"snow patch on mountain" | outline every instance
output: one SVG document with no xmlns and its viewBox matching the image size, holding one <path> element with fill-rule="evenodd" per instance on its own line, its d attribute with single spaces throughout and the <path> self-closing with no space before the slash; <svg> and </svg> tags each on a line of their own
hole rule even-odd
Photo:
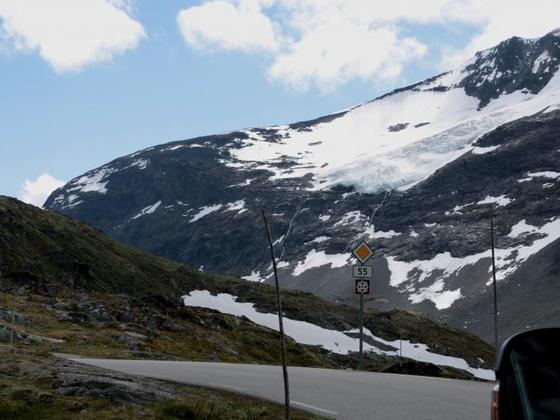
<svg viewBox="0 0 560 420">
<path fill-rule="evenodd" d="M 298 343 L 307 345 L 320 346 L 333 353 L 345 355 L 358 350 L 359 340 L 355 336 L 359 330 L 341 331 L 326 329 L 311 323 L 284 317 L 283 321 L 285 333 Z M 245 302 L 237 302 L 237 297 L 229 294 L 223 293 L 214 296 L 205 290 L 195 290 L 184 296 L 183 301 L 185 306 L 206 308 L 216 310 L 222 313 L 239 317 L 245 317 L 257 324 L 279 332 L 279 323 L 277 314 L 258 312 L 253 303 Z M 402 356 L 424 362 L 453 367 L 467 371 L 479 378 L 492 380 L 494 378 L 493 371 L 479 368 L 472 368 L 462 359 L 430 352 L 427 345 L 420 343 L 412 343 L 407 340 L 388 341 L 374 335 L 366 327 L 365 334 L 374 340 L 392 348 L 393 350 L 381 349 L 368 343 L 364 343 L 364 351 L 395 357 L 399 355 L 399 348 L 402 344 Z"/>
<path fill-rule="evenodd" d="M 420 289 L 416 292 L 409 295 L 409 300 L 413 303 L 419 303 L 425 300 L 429 300 L 433 302 L 438 310 L 446 309 L 452 306 L 454 302 L 462 297 L 460 289 L 452 290 L 444 290 L 445 284 L 443 279 L 439 279 L 430 286 Z"/>
<path fill-rule="evenodd" d="M 525 220 L 522 220 L 516 224 L 512 227 L 510 232 L 507 236 L 511 238 L 516 238 L 523 234 L 527 233 L 531 233 L 538 232 L 538 227 L 527 224 Z"/>
<path fill-rule="evenodd" d="M 240 317 L 245 316 L 253 322 L 257 324 L 271 329 L 277 331 L 279 330 L 278 315 L 269 313 L 258 312 L 253 303 L 247 303 L 237 302 L 237 297 L 229 294 L 223 293 L 216 295 L 211 295 L 210 292 L 203 290 L 196 290 L 183 297 L 184 305 L 192 307 L 200 307 L 217 310 L 222 313 Z M 297 342 L 301 344 L 320 346 L 334 353 L 341 354 L 347 354 L 358 349 L 358 340 L 339 331 L 325 329 L 313 324 L 284 317 L 284 328 L 286 334 Z M 367 345 L 367 350 L 378 352 L 378 349 L 371 346 Z"/>
<path fill-rule="evenodd" d="M 139 170 L 143 170 L 147 168 L 149 165 L 149 160 L 145 159 L 136 159 L 129 165 L 124 169 L 127 169 L 135 167 L 139 169 Z"/>
<path fill-rule="evenodd" d="M 523 178 L 516 181 L 519 183 L 529 182 L 537 178 L 543 178 L 556 179 L 560 178 L 560 173 L 552 171 L 544 171 L 540 172 L 528 172 L 526 178 Z"/>
<path fill-rule="evenodd" d="M 487 258 L 489 268 L 487 285 L 491 285 L 491 267 L 490 263 L 491 251 L 487 251 L 459 258 L 453 256 L 448 252 L 437 255 L 429 260 L 400 261 L 390 256 L 386 258 L 390 274 L 390 285 L 399 289 L 408 295 L 408 299 L 414 304 L 426 300 L 432 301 L 438 309 L 445 309 L 450 307 L 454 302 L 462 297 L 460 289 L 450 290 L 445 290 L 445 279 L 457 274 L 462 270 Z M 508 236 L 515 238 L 524 233 L 538 234 L 542 237 L 535 239 L 530 245 L 522 244 L 507 248 L 499 248 L 495 249 L 497 274 L 497 280 L 501 281 L 514 272 L 528 259 L 556 240 L 560 239 L 560 219 L 556 219 L 539 228 L 528 225 L 523 221 L 515 225 Z M 432 284 L 423 286 L 429 280 Z"/>
<path fill-rule="evenodd" d="M 274 246 L 278 244 L 281 244 L 283 241 L 285 237 L 285 235 L 282 235 L 282 236 L 278 238 L 278 239 L 273 242 L 273 244 Z"/>
<path fill-rule="evenodd" d="M 479 200 L 476 204 L 480 205 L 491 204 L 495 204 L 498 206 L 506 206 L 510 204 L 513 200 L 509 198 L 505 195 L 503 195 L 496 197 L 492 196 L 488 196 L 484 199 L 480 201 Z"/>
<path fill-rule="evenodd" d="M 415 283 L 422 283 L 429 278 L 436 274 L 436 281 L 446 278 L 467 266 L 477 263 L 485 254 L 478 254 L 460 258 L 454 257 L 448 252 L 437 255 L 429 260 L 417 260 L 408 262 L 396 260 L 394 257 L 386 257 L 391 276 L 390 285 L 396 287 L 408 280 L 414 280 Z"/>
<path fill-rule="evenodd" d="M 163 148 L 159 151 L 161 152 L 174 151 L 184 147 L 187 147 L 187 145 L 180 144 L 178 145 L 171 146 L 164 148 Z M 198 144 L 197 146 L 199 146 Z"/>
<path fill-rule="evenodd" d="M 320 243 L 325 242 L 329 240 L 329 237 L 325 236 L 319 236 L 308 242 L 309 243 Z"/>
<path fill-rule="evenodd" d="M 407 262 L 397 260 L 393 257 L 387 257 L 386 259 L 390 273 L 390 285 L 394 287 L 400 287 L 401 291 L 407 294 L 409 300 L 413 303 L 419 303 L 425 300 L 432 301 L 438 310 L 449 308 L 454 302 L 462 297 L 460 288 L 453 290 L 445 290 L 445 279 L 470 265 L 475 264 L 483 258 L 488 257 L 489 253 L 478 254 L 462 258 L 453 257 L 449 252 L 439 254 L 430 260 L 419 260 Z M 429 279 L 431 279 L 432 284 L 422 287 L 421 285 Z"/>
<path fill-rule="evenodd" d="M 375 231 L 374 226 L 375 225 L 370 225 L 368 229 L 364 230 L 370 239 L 388 239 L 400 236 L 401 234 L 392 230 L 386 231 Z"/>
<path fill-rule="evenodd" d="M 304 272 L 313 268 L 329 265 L 333 268 L 344 267 L 350 257 L 349 253 L 335 254 L 326 254 L 325 251 L 317 251 L 313 248 L 306 256 L 304 260 L 299 262 L 293 270 L 292 275 L 297 276 L 301 275 Z"/>
<path fill-rule="evenodd" d="M 544 112 L 545 114 L 548 113 L 555 111 L 560 110 L 560 104 L 554 104 L 556 105 L 552 105 L 545 110 Z"/>
<path fill-rule="evenodd" d="M 359 211 L 352 211 L 344 214 L 340 220 L 334 224 L 334 227 L 338 227 L 353 224 L 357 222 L 365 220 L 366 216 L 360 213 L 362 212 Z"/>
<path fill-rule="evenodd" d="M 71 192 L 81 193 L 94 192 L 102 194 L 108 193 L 106 188 L 108 181 L 103 181 L 116 171 L 116 169 L 106 166 L 99 169 L 92 171 L 77 179 L 70 182 L 67 186 L 67 191 Z"/>
<path fill-rule="evenodd" d="M 527 175 L 531 178 L 543 177 L 546 178 L 555 179 L 560 178 L 560 173 L 552 171 L 546 171 L 542 172 L 531 172 Z"/>
<path fill-rule="evenodd" d="M 471 202 L 463 205 L 457 205 L 451 210 L 453 211 L 446 211 L 445 215 L 462 215 L 463 213 L 462 211 L 467 208 L 475 204 L 475 202 Z"/>
<path fill-rule="evenodd" d="M 536 74 L 540 69 L 542 64 L 545 63 L 549 62 L 549 61 L 554 58 L 550 55 L 549 51 L 545 50 L 535 61 L 532 70 L 532 72 Z"/>
<path fill-rule="evenodd" d="M 263 277 L 262 276 L 260 271 L 252 271 L 250 275 L 241 277 L 243 279 L 247 281 L 254 282 L 262 283 L 263 282 L 267 279 Z"/>
<path fill-rule="evenodd" d="M 161 205 L 163 201 L 159 201 L 155 203 L 142 209 L 139 213 L 132 217 L 131 220 L 135 220 L 145 215 L 154 213 Z"/>
<path fill-rule="evenodd" d="M 552 243 L 560 238 L 560 219 L 556 219 L 546 224 L 533 232 L 542 236 L 542 237 L 533 241 L 531 245 L 520 245 L 505 249 L 496 249 L 497 269 L 498 267 L 497 279 L 502 280 L 514 272 L 528 259 Z"/>
<path fill-rule="evenodd" d="M 238 213 L 236 214 L 241 214 L 248 210 L 245 206 L 245 200 L 239 200 L 234 202 L 225 204 L 225 208 L 224 211 L 234 211 Z"/>
<path fill-rule="evenodd" d="M 250 185 L 253 181 L 254 180 L 249 178 L 240 183 L 227 186 L 230 188 L 234 188 L 238 187 L 239 188 L 244 187 Z M 226 163 L 226 167 L 228 164 L 229 163 Z"/>
<path fill-rule="evenodd" d="M 82 203 L 83 203 L 83 200 L 78 200 L 79 196 L 75 194 L 72 194 L 66 197 L 62 195 L 59 195 L 55 200 L 56 204 L 60 204 L 63 209 L 67 209 L 76 207 Z"/>
<path fill-rule="evenodd" d="M 472 149 L 472 153 L 479 155 L 489 153 L 499 148 L 501 146 L 491 146 L 487 147 L 475 147 Z"/>
<path fill-rule="evenodd" d="M 193 223 L 202 218 L 208 215 L 221 209 L 224 206 L 221 204 L 215 204 L 217 205 L 205 206 L 204 206 L 200 208 L 198 213 L 196 213 L 193 217 L 189 222 L 189 223 Z"/>
</svg>

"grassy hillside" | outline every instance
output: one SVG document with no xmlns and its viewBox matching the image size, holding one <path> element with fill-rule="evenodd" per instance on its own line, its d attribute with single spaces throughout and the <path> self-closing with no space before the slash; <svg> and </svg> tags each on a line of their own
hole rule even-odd
<svg viewBox="0 0 560 420">
<path fill-rule="evenodd" d="M 90 226 L 52 212 L 47 212 L 6 197 L 0 197 L 0 265 L 3 277 L 12 283 L 27 286 L 36 291 L 54 293 L 59 290 L 69 288 L 110 293 L 128 293 L 136 295 L 155 293 L 166 295 L 177 293 L 188 284 L 201 284 L 206 279 L 182 266 L 147 254 L 113 241 Z"/>
</svg>

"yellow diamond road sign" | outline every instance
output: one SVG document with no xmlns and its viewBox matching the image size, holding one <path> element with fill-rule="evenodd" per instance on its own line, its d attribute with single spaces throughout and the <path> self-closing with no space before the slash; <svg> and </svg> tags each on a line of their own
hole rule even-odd
<svg viewBox="0 0 560 420">
<path fill-rule="evenodd" d="M 353 254 L 359 261 L 362 264 L 366 263 L 374 254 L 374 252 L 363 240 L 352 252 Z"/>
</svg>

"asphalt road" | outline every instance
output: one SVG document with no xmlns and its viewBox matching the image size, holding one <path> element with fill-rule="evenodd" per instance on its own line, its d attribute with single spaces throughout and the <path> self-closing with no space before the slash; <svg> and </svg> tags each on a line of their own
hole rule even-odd
<svg viewBox="0 0 560 420">
<path fill-rule="evenodd" d="M 289 372 L 292 405 L 297 408 L 340 419 L 389 419 L 426 420 L 443 419 L 448 420 L 463 419 L 467 420 L 488 419 L 490 414 L 490 394 L 493 384 L 485 383 L 403 375 L 337 370 L 290 367 Z M 130 374 L 225 390 L 283 403 L 284 396 L 281 367 L 277 366 L 249 365 L 236 364 L 162 361 L 88 359 L 68 357 L 75 361 Z"/>
</svg>

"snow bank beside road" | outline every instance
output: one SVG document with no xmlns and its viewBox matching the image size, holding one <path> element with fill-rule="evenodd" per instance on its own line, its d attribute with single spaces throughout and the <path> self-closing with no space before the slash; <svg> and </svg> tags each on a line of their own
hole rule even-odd
<svg viewBox="0 0 560 420">
<path fill-rule="evenodd" d="M 320 346 L 334 353 L 341 354 L 346 354 L 357 351 L 360 341 L 349 334 L 355 335 L 357 330 L 344 332 L 326 329 L 310 323 L 284 317 L 284 326 L 286 334 L 300 344 Z M 207 290 L 196 290 L 187 295 L 183 296 L 184 304 L 191 307 L 199 307 L 213 309 L 225 314 L 246 317 L 256 324 L 278 331 L 279 327 L 277 314 L 257 312 L 253 303 L 247 303 L 237 302 L 237 297 L 223 293 L 214 296 Z M 427 362 L 442 366 L 448 366 L 464 370 L 481 379 L 494 380 L 494 372 L 490 370 L 470 367 L 465 360 L 459 358 L 437 354 L 429 351 L 427 345 L 419 343 L 412 343 L 403 339 L 402 344 L 402 356 L 423 362 Z M 391 342 L 373 335 L 368 329 L 364 329 L 366 335 L 383 344 L 394 348 L 394 350 L 383 350 L 364 342 L 364 351 L 390 356 L 399 356 L 399 340 Z"/>
</svg>

